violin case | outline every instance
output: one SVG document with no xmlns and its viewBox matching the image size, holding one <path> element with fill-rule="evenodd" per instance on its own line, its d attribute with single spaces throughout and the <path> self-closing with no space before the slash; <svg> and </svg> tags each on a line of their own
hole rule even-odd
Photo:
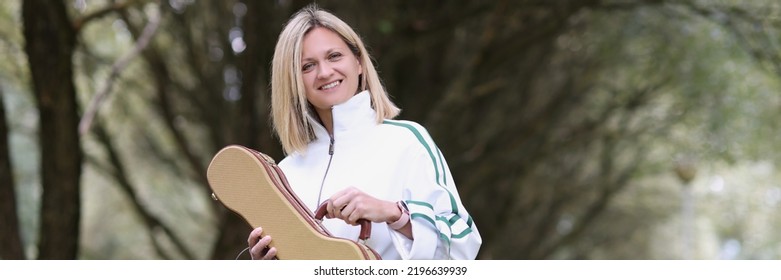
<svg viewBox="0 0 781 280">
<path fill-rule="evenodd" d="M 284 260 L 376 260 L 381 259 L 380 255 L 364 243 L 371 233 L 371 223 L 367 220 L 359 220 L 361 230 L 358 241 L 332 236 L 320 222 L 326 213 L 326 202 L 320 205 L 316 212 L 312 213 L 300 200 L 292 190 L 284 174 L 271 157 L 253 149 L 238 145 L 230 145 L 219 151 L 213 158 L 208 167 L 207 177 L 212 193 L 212 198 L 220 202 L 226 207 L 240 216 L 253 228 L 263 227 L 263 235 L 272 235 L 272 240 L 269 246 L 277 248 L 277 258 Z"/>
</svg>

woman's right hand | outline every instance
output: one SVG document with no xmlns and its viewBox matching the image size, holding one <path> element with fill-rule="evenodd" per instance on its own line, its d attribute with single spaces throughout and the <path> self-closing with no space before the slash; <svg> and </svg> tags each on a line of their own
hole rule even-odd
<svg viewBox="0 0 781 280">
<path fill-rule="evenodd" d="M 260 226 L 251 231 L 248 240 L 248 246 L 249 244 L 251 258 L 254 260 L 268 260 L 275 259 L 277 251 L 275 247 L 268 247 L 271 241 L 271 236 L 261 236 L 262 230 L 263 230 Z"/>
</svg>

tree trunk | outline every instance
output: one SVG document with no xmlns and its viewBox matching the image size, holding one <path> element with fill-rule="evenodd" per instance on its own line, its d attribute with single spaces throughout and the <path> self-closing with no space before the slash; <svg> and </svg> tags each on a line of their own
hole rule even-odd
<svg viewBox="0 0 781 280">
<path fill-rule="evenodd" d="M 11 168 L 10 151 L 8 143 L 8 129 L 6 121 L 2 91 L 0 89 L 0 226 L 0 258 L 5 260 L 14 259 L 25 259 L 21 239 L 17 213 L 16 208 L 13 173 Z"/>
<path fill-rule="evenodd" d="M 41 155 L 41 164 L 42 196 L 40 236 L 38 252 L 38 259 L 77 259 L 78 249 L 80 214 L 80 178 L 82 158 L 82 152 L 79 141 L 76 91 L 74 86 L 72 57 L 76 41 L 76 32 L 68 17 L 66 7 L 63 1 L 33 0 L 25 0 L 22 5 L 25 45 L 32 81 L 32 85 L 39 111 L 39 140 Z"/>
</svg>

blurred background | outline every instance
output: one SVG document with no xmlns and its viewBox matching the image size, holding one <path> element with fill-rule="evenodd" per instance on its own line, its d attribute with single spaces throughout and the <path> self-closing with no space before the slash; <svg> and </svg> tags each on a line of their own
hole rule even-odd
<svg viewBox="0 0 781 280">
<path fill-rule="evenodd" d="M 781 259 L 781 167 L 781 93 L 781 4 L 776 0 L 562 0 L 483 1 L 322 1 L 317 4 L 345 20 L 364 38 L 391 97 L 403 110 L 400 117 L 426 125 L 449 163 L 463 201 L 476 223 L 484 241 L 477 259 Z M 269 67 L 277 37 L 288 17 L 311 1 L 197 0 L 11 0 L 0 2 L 0 259 L 234 259 L 245 246 L 250 226 L 210 198 L 204 171 L 214 153 L 228 144 L 244 144 L 280 159 L 284 156 L 269 126 Z"/>
</svg>

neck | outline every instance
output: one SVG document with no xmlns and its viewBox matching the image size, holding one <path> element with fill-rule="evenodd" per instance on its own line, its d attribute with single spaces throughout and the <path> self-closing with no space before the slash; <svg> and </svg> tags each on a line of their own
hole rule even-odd
<svg viewBox="0 0 781 280">
<path fill-rule="evenodd" d="M 316 110 L 319 118 L 322 124 L 328 133 L 329 135 L 333 135 L 334 131 L 333 126 L 333 120 L 332 109 L 330 108 L 328 109 L 318 109 Z"/>
</svg>

